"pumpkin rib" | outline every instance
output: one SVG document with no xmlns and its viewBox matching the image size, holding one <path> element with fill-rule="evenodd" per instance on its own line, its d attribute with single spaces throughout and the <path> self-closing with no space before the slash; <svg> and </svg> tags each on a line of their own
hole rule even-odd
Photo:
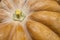
<svg viewBox="0 0 60 40">
<path fill-rule="evenodd" d="M 41 1 L 45 6 L 40 9 L 43 10 L 47 8 L 47 11 L 49 11 L 50 10 L 50 11 L 56 11 L 56 12 L 59 12 L 60 10 L 59 11 L 57 11 L 58 9 L 57 8 L 59 8 L 59 5 L 55 1 L 52 1 L 52 0 L 3 0 L 1 1 L 2 7 L 1 8 L 2 10 L 0 10 L 0 19 L 3 19 L 3 22 L 2 23 L 0 23 L 0 26 L 1 28 L 4 28 L 4 27 L 12 27 L 12 29 L 9 31 L 9 29 L 8 28 L 6 30 L 9 31 L 9 35 L 8 35 L 9 37 L 7 37 L 8 39 L 5 40 L 32 40 L 33 39 L 33 37 L 31 37 L 32 32 L 29 32 L 29 30 L 28 30 L 29 28 L 27 28 L 26 23 L 28 24 L 27 21 L 29 21 L 30 19 L 33 20 L 34 18 L 32 19 L 29 17 L 34 14 L 32 13 L 34 11 L 36 13 L 35 10 L 38 10 L 39 9 L 40 10 L 39 6 Z M 41 33 L 38 34 L 36 34 L 37 38 L 39 39 L 38 36 L 40 36 L 40 38 L 43 38 L 42 40 L 44 40 L 45 37 L 45 40 L 60 40 L 57 34 L 52 31 L 48 27 L 43 26 L 43 24 L 42 25 L 40 23 L 36 21 L 36 22 L 34 22 L 35 23 L 31 22 L 31 25 L 35 26 L 36 25 L 36 26 L 38 26 L 38 27 L 35 27 L 39 29 L 40 28 L 40 30 L 36 31 L 36 33 L 38 33 L 38 31 L 41 31 Z M 36 7 L 35 5 L 37 5 L 37 9 L 32 8 L 32 7 Z M 23 18 L 25 20 L 21 21 L 21 18 Z M 44 2 L 49 4 L 45 5 Z M 33 34 L 32 36 L 34 35 L 35 38 L 35 35 Z M 50 8 L 53 10 L 50 10 Z M 8 26 L 5 26 L 5 25 L 8 25 Z M 34 28 L 33 29 L 31 28 L 32 31 Z M 41 27 L 39 25 L 41 25 Z M 43 37 L 42 35 L 44 35 Z M 33 11 L 30 10 L 33 10 Z M 30 26 L 30 25 L 27 25 Z M 41 28 L 44 27 L 44 28 Z M 42 34 L 42 35 L 39 34 Z M 48 6 L 46 7 L 46 6 Z M 54 7 L 54 6 L 56 6 Z M 17 16 L 17 15 L 19 15 Z M 36 15 L 38 17 L 38 16 Z M 38 23 L 36 24 L 36 23 Z M 44 29 L 44 28 L 46 28 Z M 0 29 L 0 30 L 2 30 Z M 43 31 L 43 30 L 45 30 Z M 48 30 L 50 30 L 48 31 Z M 44 32 L 44 31 L 46 31 Z M 6 34 L 8 33 L 8 32 Z M 48 32 L 46 33 L 46 32 Z M 49 34 L 51 34 L 49 35 Z M 31 8 L 30 8 L 31 7 Z M 48 7 L 48 8 L 47 7 Z M 56 9 L 55 8 L 56 8 Z M 38 11 L 37 12 L 38 12 Z M 24 18 L 23 17 L 24 17 Z M 33 24 L 32 23 L 33 23 Z M 35 24 L 35 25 L 34 24 Z M 44 33 L 45 33 L 45 34 Z M 51 39 L 50 39 L 51 38 Z"/>
<path fill-rule="evenodd" d="M 26 24 L 28 30 L 32 38 L 36 40 L 60 40 L 60 37 L 56 34 L 50 29 L 46 26 L 41 23 L 37 22 L 33 20 L 28 20 Z"/>
<path fill-rule="evenodd" d="M 32 19 L 42 23 L 48 26 L 50 27 L 48 28 L 50 28 L 60 36 L 60 13 L 47 11 L 40 11 L 38 12 L 33 12 L 33 14 L 29 17 Z"/>
</svg>

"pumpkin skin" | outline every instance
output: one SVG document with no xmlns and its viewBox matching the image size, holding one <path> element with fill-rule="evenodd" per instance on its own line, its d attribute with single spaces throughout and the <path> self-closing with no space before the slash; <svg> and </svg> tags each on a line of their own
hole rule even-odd
<svg viewBox="0 0 60 40">
<path fill-rule="evenodd" d="M 0 28 L 0 40 L 8 40 L 10 33 L 12 29 L 12 27 L 11 23 L 7 24 L 5 23 L 1 25 L 0 26 L 1 27 L 3 28 Z"/>
<path fill-rule="evenodd" d="M 1 26 L 2 28 L 0 28 L 0 34 L 1 36 L 0 36 L 0 40 L 31 40 L 31 39 L 29 39 L 29 37 L 28 38 L 23 28 L 20 24 L 19 22 L 16 22 L 16 23 L 15 22 L 11 22 L 11 23 L 5 23 L 4 25 L 2 24 L 2 26 Z M 16 23 L 17 23 L 17 24 Z M 16 24 L 16 25 L 15 25 Z"/>
<path fill-rule="evenodd" d="M 28 40 L 26 38 L 28 37 L 25 37 L 25 34 L 22 28 L 18 25 L 18 27 L 16 29 L 15 33 L 13 34 L 14 36 L 13 35 L 12 40 Z"/>
<path fill-rule="evenodd" d="M 15 30 L 13 34 L 12 39 L 8 39 L 11 40 L 32 40 L 27 38 L 29 37 L 27 37 L 25 32 L 23 28 L 20 24 L 21 23 L 17 23 Z"/>
<path fill-rule="evenodd" d="M 34 1 L 36 0 L 32 1 L 34 0 L 29 0 L 28 4 L 31 10 L 34 11 L 34 10 L 37 11 L 41 10 L 40 11 L 42 10 L 45 11 L 43 10 L 48 11 L 53 11 L 60 12 L 60 6 L 56 1 L 50 0 L 42 0 Z"/>
<path fill-rule="evenodd" d="M 0 40 L 32 40 L 31 37 L 29 36 L 28 32 L 26 33 L 26 30 L 23 29 L 22 22 L 19 21 L 16 21 L 13 19 L 13 16 L 15 12 L 17 9 L 21 9 L 21 10 L 25 8 L 22 8 L 23 5 L 22 4 L 24 4 L 24 0 L 22 1 L 22 3 L 19 2 L 19 1 L 21 1 L 21 0 L 3 0 L 1 2 L 2 5 L 1 6 L 2 8 L 0 9 L 0 19 L 1 19 L 1 22 L 0 25 L 2 25 L 2 26 L 0 26 L 2 29 L 0 29 L 1 30 L 0 32 L 3 34 L 4 33 L 4 36 L 2 36 L 0 37 Z M 26 11 L 24 11 L 26 13 Z M 7 25 L 6 27 L 5 25 Z M 11 29 L 10 27 L 12 27 Z M 5 29 L 7 30 L 5 31 Z M 11 26 L 11 25 L 13 25 Z M 3 31 L 1 32 L 1 31 Z M 11 2 L 12 1 L 12 2 Z M 18 2 L 17 2 L 18 1 Z M 17 3 L 16 3 L 17 2 Z M 18 2 L 19 2 L 19 3 Z M 18 4 L 17 4 L 18 3 Z M 22 8 L 22 9 L 21 9 Z M 28 11 L 28 10 L 27 10 Z M 4 26 L 3 25 L 4 25 Z M 3 26 L 3 27 L 2 27 Z M 25 28 L 25 27 L 24 27 Z M 8 28 L 9 28 L 9 29 Z M 3 33 L 2 33 L 3 32 Z M 27 36 L 28 35 L 28 36 Z"/>
<path fill-rule="evenodd" d="M 32 21 L 32 23 L 26 21 L 29 21 L 30 19 L 33 20 L 30 18 L 32 14 L 33 15 L 33 13 L 31 13 L 31 11 L 32 9 L 30 8 L 31 5 L 34 5 L 35 3 L 37 4 L 36 2 L 38 2 L 39 3 L 41 0 L 39 0 L 37 1 L 37 0 L 34 0 L 34 2 L 30 3 L 30 1 L 33 1 L 31 0 L 29 1 L 29 0 L 26 1 L 25 0 L 3 0 L 1 1 L 1 8 L 0 8 L 0 19 L 2 20 L 0 21 L 0 26 L 1 28 L 0 28 L 0 32 L 4 35 L 0 36 L 0 40 L 40 40 L 41 39 L 41 40 L 60 40 L 60 37 L 58 36 L 58 34 L 54 33 L 55 32 L 48 28 L 47 26 L 44 25 L 45 25 L 40 23 L 40 22 L 35 22 L 36 20 L 34 21 L 34 20 Z M 53 2 L 51 4 L 50 7 L 52 4 L 55 5 L 51 7 L 51 10 L 50 9 L 47 9 L 47 11 L 56 11 L 56 12 L 59 12 L 59 9 L 58 8 L 59 8 L 59 5 L 57 4 L 57 2 L 50 0 L 49 1 L 47 0 L 47 2 Z M 41 30 L 42 30 L 41 34 L 40 33 L 39 34 L 37 30 L 35 31 L 36 33 L 38 33 L 38 35 L 34 35 L 34 30 L 32 30 L 32 28 L 30 29 L 30 27 L 32 27 L 33 24 L 34 26 L 38 26 L 37 28 L 39 28 L 40 26 L 38 26 L 38 25 L 41 25 L 42 27 Z M 24 14 L 25 16 L 24 16 L 24 20 L 22 21 L 21 20 L 18 20 L 18 19 L 21 19 L 19 17 L 21 13 Z M 43 34 L 45 35 L 45 36 L 42 35 L 42 32 L 44 32 Z M 56 9 L 52 7 L 56 6 Z M 46 1 L 46 0 L 44 0 L 41 2 Z M 39 7 L 36 10 L 39 10 Z M 32 25 L 29 25 L 29 23 L 32 24 Z M 37 24 L 37 25 L 34 25 L 34 23 Z M 16 15 L 19 14 L 18 17 Z M 44 10 L 44 8 L 41 9 Z M 32 12 L 35 11 L 35 9 Z M 46 32 L 43 31 L 46 30 Z M 38 35 L 41 35 L 38 37 Z M 37 36 L 37 38 L 34 37 Z M 40 29 L 38 29 L 40 31 Z M 49 30 L 48 32 L 47 30 Z M 31 32 L 33 32 L 33 34 Z M 56 4 L 53 4 L 56 3 Z M 50 38 L 49 35 L 50 35 Z M 53 10 L 53 9 L 55 9 Z M 17 18 L 15 19 L 15 18 Z M 28 24 L 26 25 L 26 24 Z M 44 27 L 44 29 L 43 28 Z M 49 34 L 49 33 L 51 33 Z M 34 36 L 32 37 L 32 36 Z M 51 36 L 53 36 L 51 37 Z M 57 6 L 56 5 L 57 5 Z M 53 8 L 53 9 L 52 8 Z M 17 11 L 17 12 L 16 11 Z M 37 11 L 38 12 L 38 11 Z M 20 14 L 19 13 L 20 13 Z M 16 19 L 17 19 L 17 20 Z M 29 30 L 30 29 L 30 30 Z M 31 30 L 32 30 L 32 31 Z M 31 31 L 31 32 L 30 31 Z M 36 31 L 37 31 L 37 32 Z M 44 34 L 45 33 L 45 34 Z M 45 34 L 46 34 L 46 35 Z M 50 34 L 51 34 L 51 35 Z M 48 35 L 48 36 L 47 35 Z M 44 38 L 44 39 L 43 39 Z M 51 38 L 51 39 L 50 39 Z"/>
<path fill-rule="evenodd" d="M 60 37 L 59 37 L 52 31 L 46 26 L 41 23 L 31 20 L 27 20 L 29 21 L 25 24 L 27 24 L 27 28 L 33 39 L 38 40 L 60 40 Z"/>
<path fill-rule="evenodd" d="M 60 36 L 60 13 L 47 11 L 41 11 L 37 12 L 33 12 L 32 16 L 31 14 L 31 19 L 33 19 L 46 25 L 50 27 L 48 28 L 50 28 L 54 31 Z"/>
</svg>

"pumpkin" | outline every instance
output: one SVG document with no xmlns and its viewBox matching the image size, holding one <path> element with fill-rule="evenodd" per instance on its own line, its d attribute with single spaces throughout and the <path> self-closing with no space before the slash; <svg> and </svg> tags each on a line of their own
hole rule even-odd
<svg viewBox="0 0 60 40">
<path fill-rule="evenodd" d="M 60 26 L 60 22 L 56 19 L 57 21 L 52 20 L 55 18 L 56 18 L 60 19 L 60 15 L 59 17 L 60 13 L 59 15 L 60 10 L 59 6 L 60 7 L 58 3 L 54 0 L 1 0 L 0 5 L 1 3 L 0 10 L 0 40 L 60 40 L 59 34 L 57 33 L 60 33 L 60 28 L 59 30 Z M 57 25 L 55 26 L 56 25 L 49 26 L 47 26 L 52 24 L 52 23 L 55 24 Z M 52 18 L 52 17 L 54 18 L 49 20 L 47 19 Z M 49 21 L 52 22 L 51 24 L 49 22 Z M 47 18 L 43 18 L 43 16 L 45 17 Z M 54 14 L 55 13 L 57 14 Z"/>
<path fill-rule="evenodd" d="M 44 24 L 48 26 L 53 30 L 60 36 L 60 14 L 56 12 L 44 11 L 40 11 L 38 12 L 33 12 L 32 16 L 31 14 L 31 19 L 35 20 Z"/>
<path fill-rule="evenodd" d="M 43 10 L 47 11 L 51 11 L 60 12 L 60 6 L 57 2 L 52 0 L 53 1 L 49 0 L 35 0 L 37 1 L 33 0 L 35 1 L 31 0 L 32 1 L 29 0 L 28 4 L 31 10 L 34 11 L 32 10 L 39 11 L 40 10 L 45 11 Z"/>
<path fill-rule="evenodd" d="M 34 40 L 60 40 L 56 34 L 55 35 L 53 31 L 52 31 L 46 26 L 41 23 L 31 20 L 30 19 L 27 23 L 27 28 L 31 36 Z"/>
</svg>

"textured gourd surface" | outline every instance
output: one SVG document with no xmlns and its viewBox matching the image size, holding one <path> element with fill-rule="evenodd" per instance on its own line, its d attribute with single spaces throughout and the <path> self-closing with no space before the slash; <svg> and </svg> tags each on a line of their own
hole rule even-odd
<svg viewBox="0 0 60 40">
<path fill-rule="evenodd" d="M 29 20 L 27 23 L 27 28 L 30 33 L 32 37 L 33 38 L 37 40 L 60 40 L 57 35 L 53 32 L 46 26 L 41 23 L 35 21 Z"/>
<path fill-rule="evenodd" d="M 0 5 L 0 40 L 60 40 L 60 6 L 57 2 L 56 0 L 1 0 Z"/>
<path fill-rule="evenodd" d="M 31 19 L 33 19 L 46 25 L 47 25 L 58 34 L 60 35 L 60 14 L 55 12 L 45 11 L 40 11 L 38 12 L 33 12 L 32 16 L 31 14 Z"/>
</svg>

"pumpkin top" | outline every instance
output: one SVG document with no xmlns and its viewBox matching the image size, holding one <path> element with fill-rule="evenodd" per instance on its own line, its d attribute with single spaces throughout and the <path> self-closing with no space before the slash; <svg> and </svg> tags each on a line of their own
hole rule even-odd
<svg viewBox="0 0 60 40">
<path fill-rule="evenodd" d="M 21 22 L 25 19 L 25 15 L 24 14 L 21 10 L 17 9 L 16 8 L 15 14 L 14 12 L 13 19 L 16 21 L 20 21 Z"/>
</svg>

